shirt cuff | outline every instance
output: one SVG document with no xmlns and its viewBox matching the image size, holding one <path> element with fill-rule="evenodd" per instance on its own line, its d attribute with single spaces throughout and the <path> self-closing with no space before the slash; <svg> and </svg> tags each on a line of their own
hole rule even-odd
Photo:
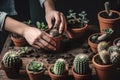
<svg viewBox="0 0 120 80">
<path fill-rule="evenodd" d="M 0 31 L 4 30 L 3 29 L 4 23 L 7 13 L 3 12 L 0 12 Z"/>
<path fill-rule="evenodd" d="M 46 0 L 39 0 L 41 7 L 43 7 L 43 5 Z"/>
</svg>

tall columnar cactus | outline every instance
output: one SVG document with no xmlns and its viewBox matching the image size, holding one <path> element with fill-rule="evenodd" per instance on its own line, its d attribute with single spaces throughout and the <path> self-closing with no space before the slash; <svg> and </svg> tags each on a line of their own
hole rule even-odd
<svg viewBox="0 0 120 80">
<path fill-rule="evenodd" d="M 66 70 L 66 66 L 65 61 L 64 59 L 58 59 L 55 63 L 53 69 L 54 74 L 59 75 L 60 75 L 64 74 Z"/>
<path fill-rule="evenodd" d="M 101 41 L 105 40 L 107 38 L 114 32 L 112 28 L 107 28 L 109 29 L 105 29 L 103 30 L 103 34 L 97 38 L 99 39 L 97 40 Z"/>
<path fill-rule="evenodd" d="M 16 51 L 11 50 L 7 52 L 4 56 L 2 60 L 3 61 L 3 65 L 6 67 L 11 67 L 18 68 L 22 67 L 22 61 Z"/>
<path fill-rule="evenodd" d="M 108 16 L 111 16 L 112 14 L 110 11 L 110 6 L 109 2 L 105 2 L 104 4 L 106 12 L 107 12 Z"/>
<path fill-rule="evenodd" d="M 109 64 L 110 62 L 110 56 L 107 50 L 103 50 L 99 52 L 98 52 L 103 63 L 105 64 Z"/>
<path fill-rule="evenodd" d="M 104 50 L 108 48 L 108 43 L 104 41 L 103 41 L 99 43 L 97 47 L 99 53 L 100 52 L 103 50 Z"/>
<path fill-rule="evenodd" d="M 85 54 L 80 54 L 76 56 L 73 63 L 73 67 L 75 72 L 79 74 L 83 74 L 82 75 L 90 73 L 89 62 L 88 56 Z"/>
</svg>

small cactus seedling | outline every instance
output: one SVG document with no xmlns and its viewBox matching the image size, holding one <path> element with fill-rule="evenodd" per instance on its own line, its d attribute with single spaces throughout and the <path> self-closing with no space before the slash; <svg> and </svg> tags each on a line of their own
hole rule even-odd
<svg viewBox="0 0 120 80">
<path fill-rule="evenodd" d="M 100 36 L 98 38 L 99 41 L 102 41 L 109 37 L 113 32 L 113 29 L 111 28 L 107 28 L 109 29 L 105 29 L 103 30 L 103 34 Z"/>
<path fill-rule="evenodd" d="M 19 52 L 11 50 L 7 52 L 4 56 L 2 60 L 3 61 L 3 65 L 6 67 L 11 67 L 18 68 L 22 67 L 22 58 L 21 60 L 18 54 L 17 53 Z"/>
<path fill-rule="evenodd" d="M 103 50 L 106 50 L 108 47 L 108 43 L 104 41 L 103 41 L 99 43 L 97 47 L 98 51 L 99 52 Z"/>
<path fill-rule="evenodd" d="M 66 66 L 65 61 L 64 59 L 58 59 L 55 63 L 53 69 L 53 73 L 57 75 L 63 75 L 64 74 L 66 70 Z"/>
<path fill-rule="evenodd" d="M 57 31 L 57 27 L 55 27 L 51 29 L 49 34 L 53 37 L 59 36 L 60 34 L 58 30 Z"/>
<path fill-rule="evenodd" d="M 43 63 L 36 61 L 31 61 L 28 67 L 28 70 L 34 72 L 39 72 L 43 70 L 44 68 Z"/>
<path fill-rule="evenodd" d="M 110 6 L 109 2 L 105 2 L 104 4 L 106 12 L 108 15 L 108 16 L 112 16 L 112 12 L 110 12 Z"/>
<path fill-rule="evenodd" d="M 105 64 L 109 64 L 110 62 L 110 56 L 107 50 L 103 50 L 99 52 L 98 52 L 103 63 Z"/>
<path fill-rule="evenodd" d="M 73 67 L 75 72 L 79 74 L 86 75 L 84 74 L 89 74 L 90 73 L 89 62 L 88 56 L 85 54 L 80 54 L 76 56 L 73 63 Z"/>
</svg>

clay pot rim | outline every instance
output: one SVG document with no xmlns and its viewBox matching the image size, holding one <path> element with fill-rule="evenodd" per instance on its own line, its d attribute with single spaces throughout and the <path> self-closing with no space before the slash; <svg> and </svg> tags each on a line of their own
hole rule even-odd
<svg viewBox="0 0 120 80">
<path fill-rule="evenodd" d="M 77 30 L 83 30 L 87 28 L 88 26 L 88 24 L 85 24 L 85 26 L 78 28 L 72 28 L 68 27 L 68 29 Z"/>
<path fill-rule="evenodd" d="M 94 66 L 96 66 L 97 69 L 105 70 L 102 68 L 106 68 L 106 69 L 110 67 L 115 66 L 113 64 L 103 65 L 96 63 L 95 59 L 98 55 L 99 57 L 99 54 L 95 54 L 92 59 L 92 62 Z"/>
<path fill-rule="evenodd" d="M 116 45 L 116 43 L 119 39 L 120 41 L 120 37 L 116 38 L 113 42 L 113 45 Z"/>
<path fill-rule="evenodd" d="M 55 75 L 55 74 L 51 72 L 51 67 L 55 65 L 53 64 L 52 64 L 48 67 L 48 71 L 49 75 L 56 77 L 60 77 L 65 76 L 68 72 L 68 65 L 66 65 L 66 70 L 65 74 L 61 75 Z"/>
<path fill-rule="evenodd" d="M 88 74 L 84 75 L 80 74 L 78 74 L 74 71 L 74 67 L 72 65 L 72 73 L 74 76 L 81 77 L 90 76 L 92 71 Z"/>
<path fill-rule="evenodd" d="M 99 15 L 102 13 L 107 11 L 105 10 L 98 12 L 98 19 L 101 18 L 104 23 L 104 20 L 111 21 L 115 21 L 120 19 L 120 13 L 119 12 L 114 10 L 110 10 L 110 11 L 115 13 L 119 15 L 119 17 L 118 18 L 110 19 L 104 18 Z"/>
</svg>

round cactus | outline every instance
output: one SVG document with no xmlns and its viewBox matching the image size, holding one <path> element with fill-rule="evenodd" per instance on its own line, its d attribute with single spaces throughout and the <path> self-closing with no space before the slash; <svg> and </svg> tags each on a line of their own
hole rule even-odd
<svg viewBox="0 0 120 80">
<path fill-rule="evenodd" d="M 100 57 L 103 63 L 105 64 L 109 64 L 110 62 L 110 56 L 107 50 L 103 50 L 99 52 Z"/>
<path fill-rule="evenodd" d="M 82 75 L 90 73 L 89 62 L 88 56 L 85 54 L 80 54 L 76 56 L 73 63 L 73 67 L 75 72 L 79 74 L 83 74 Z"/>
<path fill-rule="evenodd" d="M 11 50 L 7 52 L 4 56 L 2 60 L 3 61 L 3 65 L 6 67 L 13 67 L 20 68 L 22 65 L 22 61 L 17 53 L 18 53 L 18 52 Z"/>
<path fill-rule="evenodd" d="M 108 49 L 108 51 L 110 54 L 114 52 L 116 52 L 120 53 L 120 49 L 116 46 L 110 46 Z"/>
<path fill-rule="evenodd" d="M 99 43 L 97 47 L 98 51 L 99 52 L 108 48 L 108 43 L 104 41 L 103 41 Z"/>
<path fill-rule="evenodd" d="M 65 61 L 64 59 L 58 59 L 55 63 L 53 69 L 54 74 L 59 75 L 60 75 L 64 74 L 66 70 L 66 66 Z"/>
<path fill-rule="evenodd" d="M 110 60 L 112 64 L 119 65 L 120 67 L 120 54 L 117 52 L 112 52 L 110 56 Z"/>
</svg>

